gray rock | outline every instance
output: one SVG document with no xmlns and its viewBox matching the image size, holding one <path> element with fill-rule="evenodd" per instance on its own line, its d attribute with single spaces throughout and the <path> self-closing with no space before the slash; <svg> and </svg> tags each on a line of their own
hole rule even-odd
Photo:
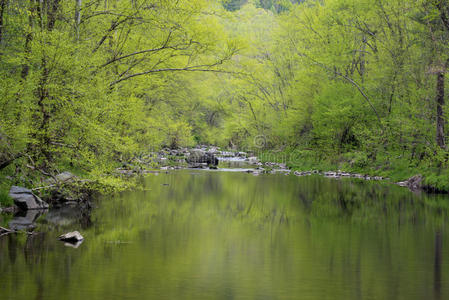
<svg viewBox="0 0 449 300">
<path fill-rule="evenodd" d="M 193 149 L 190 151 L 190 155 L 189 158 L 193 159 L 197 158 L 198 159 L 206 155 L 206 152 L 200 149 Z"/>
<path fill-rule="evenodd" d="M 408 188 L 414 191 L 417 190 L 421 189 L 422 187 L 423 176 L 421 175 L 417 175 L 408 179 L 407 184 Z"/>
<path fill-rule="evenodd" d="M 423 185 L 422 187 L 423 176 L 421 175 L 418 175 L 414 176 L 405 181 L 395 183 L 398 185 L 404 187 L 408 187 L 410 190 L 415 191 L 422 189 Z"/>
<path fill-rule="evenodd" d="M 218 155 L 219 153 L 219 149 L 216 147 L 212 147 L 208 149 L 207 153 L 215 155 Z"/>
<path fill-rule="evenodd" d="M 49 178 L 44 181 L 45 183 L 50 184 L 62 183 L 69 182 L 76 180 L 77 176 L 71 173 L 71 172 L 66 171 L 57 175 L 53 178 Z"/>
<path fill-rule="evenodd" d="M 76 179 L 76 175 L 75 175 L 70 172 L 66 171 L 64 172 L 59 174 L 55 176 L 56 179 L 61 182 L 66 182 L 71 181 L 75 179 Z"/>
<path fill-rule="evenodd" d="M 338 177 L 338 176 L 336 172 L 328 171 L 330 172 L 326 172 L 325 171 L 324 176 L 329 177 Z"/>
<path fill-rule="evenodd" d="M 212 153 L 207 153 L 203 150 L 199 149 L 195 149 L 191 150 L 190 154 L 186 160 L 190 167 L 196 167 L 196 168 L 200 167 L 204 164 L 206 164 L 206 166 L 218 166 L 219 161 L 218 160 L 215 155 L 211 154 Z"/>
<path fill-rule="evenodd" d="M 32 191 L 28 189 L 16 186 L 12 186 L 10 190 L 9 195 L 14 201 L 15 204 L 22 210 L 46 209 L 50 206 L 48 204 L 32 193 Z"/>
<path fill-rule="evenodd" d="M 74 243 L 84 240 L 84 238 L 78 231 L 74 231 L 62 235 L 57 238 L 62 241 Z"/>
</svg>

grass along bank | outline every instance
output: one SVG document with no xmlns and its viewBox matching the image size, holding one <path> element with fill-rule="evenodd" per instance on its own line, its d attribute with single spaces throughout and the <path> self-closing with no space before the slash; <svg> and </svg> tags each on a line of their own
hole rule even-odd
<svg viewBox="0 0 449 300">
<path fill-rule="evenodd" d="M 401 182 L 419 174 L 423 176 L 423 188 L 430 192 L 434 192 L 445 193 L 449 192 L 449 167 L 444 163 L 436 163 L 431 160 L 419 160 L 404 156 L 399 153 L 384 155 L 378 155 L 374 158 L 363 152 L 352 152 L 337 154 L 326 153 L 309 150 L 288 149 L 281 151 L 270 150 L 260 151 L 257 155 L 262 162 L 274 162 L 283 163 L 293 171 L 307 171 L 316 170 L 321 172 L 334 171 L 340 170 L 344 172 L 355 173 L 366 175 L 373 177 L 382 177 L 393 183 Z"/>
</svg>

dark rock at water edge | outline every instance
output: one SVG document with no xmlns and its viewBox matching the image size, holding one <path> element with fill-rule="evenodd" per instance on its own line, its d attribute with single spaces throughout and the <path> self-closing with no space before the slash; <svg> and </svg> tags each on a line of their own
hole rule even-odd
<svg viewBox="0 0 449 300">
<path fill-rule="evenodd" d="M 208 166 L 218 166 L 219 161 L 217 157 L 213 154 L 208 152 L 206 152 L 200 149 L 193 149 L 190 153 L 190 154 L 186 159 L 186 160 L 190 167 L 202 167 L 204 163 Z"/>
<path fill-rule="evenodd" d="M 408 187 L 410 190 L 415 191 L 419 190 L 423 188 L 423 179 L 424 179 L 422 175 L 416 175 L 405 181 L 399 182 L 398 181 L 397 185 L 405 187 Z"/>
<path fill-rule="evenodd" d="M 407 186 L 412 190 L 418 190 L 422 188 L 423 178 L 423 176 L 421 175 L 417 175 L 412 177 L 408 180 L 408 182 Z"/>
<path fill-rule="evenodd" d="M 46 209 L 50 206 L 48 204 L 35 195 L 34 195 L 32 191 L 28 189 L 16 186 L 12 186 L 10 190 L 9 195 L 14 201 L 15 204 L 22 210 L 26 211 L 27 210 Z"/>
</svg>

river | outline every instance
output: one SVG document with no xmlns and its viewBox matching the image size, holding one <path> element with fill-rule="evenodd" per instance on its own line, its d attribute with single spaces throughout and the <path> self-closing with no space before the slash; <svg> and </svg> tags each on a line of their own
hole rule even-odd
<svg viewBox="0 0 449 300">
<path fill-rule="evenodd" d="M 50 212 L 38 218 L 36 230 L 44 233 L 31 236 L 11 235 L 0 237 L 0 299 L 307 299 L 449 299 L 449 255 L 447 226 L 448 222 L 449 200 L 447 196 L 415 194 L 406 189 L 383 183 L 349 179 L 336 180 L 317 176 L 304 177 L 264 174 L 257 176 L 245 173 L 196 170 L 179 170 L 150 175 L 143 179 L 139 190 L 99 199 L 91 212 L 83 214 L 66 209 Z M 69 247 L 56 239 L 59 234 L 78 229 L 86 238 L 78 248 Z"/>
</svg>

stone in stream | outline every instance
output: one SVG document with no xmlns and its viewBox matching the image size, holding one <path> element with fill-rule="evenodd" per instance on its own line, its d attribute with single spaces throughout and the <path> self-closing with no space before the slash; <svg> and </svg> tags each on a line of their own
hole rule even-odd
<svg viewBox="0 0 449 300">
<path fill-rule="evenodd" d="M 15 204 L 22 210 L 26 211 L 27 210 L 46 209 L 50 206 L 48 204 L 32 193 L 32 191 L 28 189 L 16 186 L 12 186 L 10 190 L 9 195 L 14 201 Z"/>
<path fill-rule="evenodd" d="M 395 183 L 400 186 L 407 187 L 411 190 L 414 191 L 420 190 L 422 188 L 423 176 L 421 175 L 417 175 L 410 178 L 406 181 Z"/>
<path fill-rule="evenodd" d="M 73 231 L 62 235 L 57 238 L 60 240 L 66 242 L 72 243 L 76 243 L 81 241 L 84 239 L 82 235 L 77 231 Z"/>
<path fill-rule="evenodd" d="M 204 163 L 207 166 L 217 166 L 219 162 L 215 155 L 206 152 L 200 149 L 192 149 L 190 153 L 189 157 L 186 159 L 189 164 L 190 167 L 194 167 L 199 168 L 203 167 Z"/>
</svg>

